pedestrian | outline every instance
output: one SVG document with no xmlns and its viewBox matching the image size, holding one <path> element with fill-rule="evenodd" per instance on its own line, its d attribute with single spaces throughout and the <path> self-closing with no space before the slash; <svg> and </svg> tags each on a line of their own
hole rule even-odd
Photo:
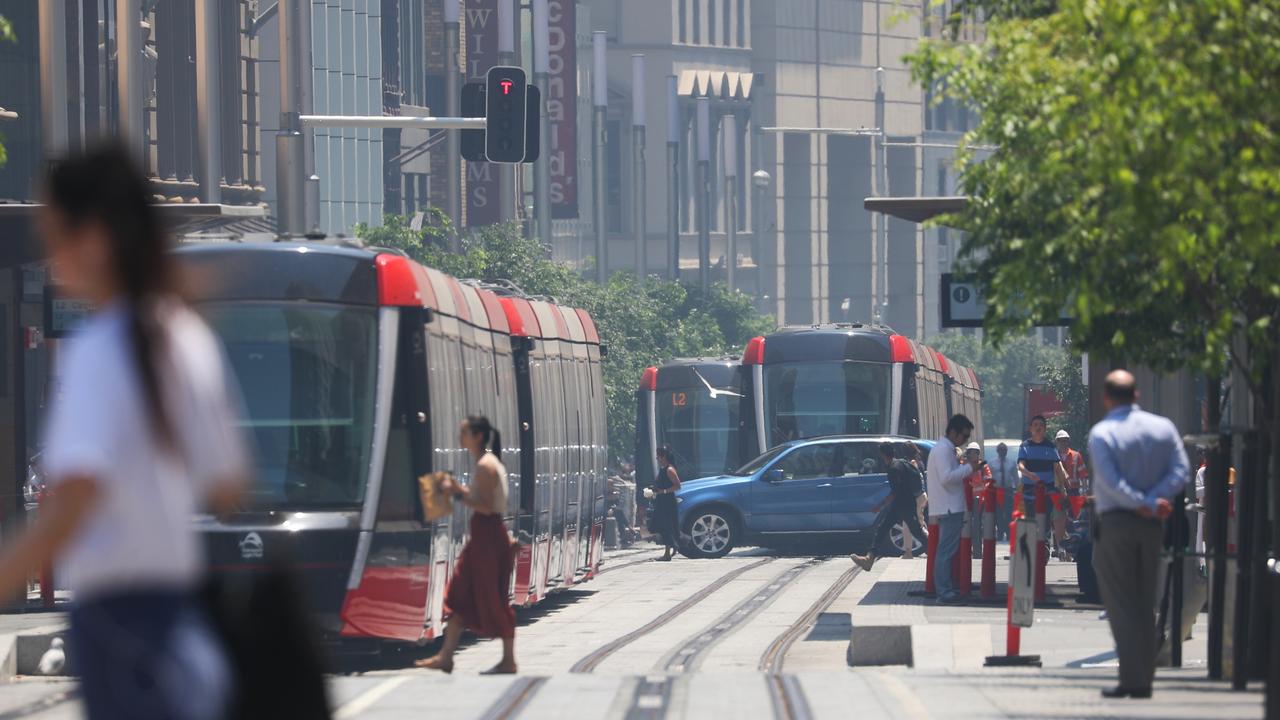
<svg viewBox="0 0 1280 720">
<path fill-rule="evenodd" d="M 967 507 L 969 514 L 968 520 L 970 531 L 970 537 L 974 539 L 971 549 L 975 558 L 981 558 L 982 512 L 980 508 L 975 510 L 972 500 L 977 500 L 980 507 L 983 494 L 993 482 L 993 476 L 990 467 L 983 457 L 983 448 L 978 442 L 970 442 L 965 447 L 965 455 L 963 462 L 973 465 L 976 469 L 970 475 L 967 481 L 971 500 Z"/>
<path fill-rule="evenodd" d="M 657 452 L 659 469 L 653 485 L 654 496 L 652 503 L 651 530 L 657 535 L 665 550 L 664 554 L 659 561 L 669 561 L 674 557 L 679 535 L 675 493 L 681 488 L 681 481 L 673 461 L 671 449 L 667 446 L 661 446 Z"/>
<path fill-rule="evenodd" d="M 1046 526 L 1038 529 L 1046 543 L 1050 538 L 1050 528 L 1053 528 L 1052 538 L 1059 546 L 1065 537 L 1065 516 L 1061 513 L 1055 513 L 1051 497 L 1058 486 L 1055 481 L 1061 480 L 1065 483 L 1065 472 L 1056 446 L 1046 438 L 1047 422 L 1043 415 L 1035 415 L 1029 423 L 1029 433 L 1020 446 L 1018 457 L 1018 466 L 1023 479 L 1024 514 L 1029 518 L 1036 518 L 1035 493 L 1037 484 L 1043 487 L 1046 500 Z M 1062 527 L 1058 527 L 1059 517 L 1062 521 Z"/>
<path fill-rule="evenodd" d="M 1105 698 L 1149 698 L 1152 693 L 1157 645 L 1155 608 L 1160 555 L 1163 538 L 1162 521 L 1172 513 L 1171 499 L 1184 488 L 1192 471 L 1176 427 L 1168 419 L 1142 410 L 1138 405 L 1134 376 L 1125 370 L 1114 370 L 1105 377 L 1103 402 L 1108 414 L 1090 431 L 1088 447 L 1094 470 L 1093 490 L 1099 516 L 1096 526 L 1093 562 L 1119 659 L 1119 685 L 1101 692 Z"/>
<path fill-rule="evenodd" d="M 503 521 L 507 505 L 507 472 L 500 459 L 502 447 L 500 433 L 485 416 L 471 415 L 460 426 L 460 443 L 470 454 L 475 464 L 471 485 L 466 486 L 448 477 L 442 485 L 442 490 L 453 495 L 472 510 L 468 537 L 447 587 L 445 600 L 446 612 L 450 615 L 440 651 L 430 658 L 417 661 L 416 666 L 451 673 L 454 666 L 454 656 L 464 628 L 485 637 L 502 639 L 503 653 L 499 663 L 481 674 L 515 674 L 518 668 L 514 657 L 515 615 L 509 600 L 509 584 L 517 547 Z"/>
<path fill-rule="evenodd" d="M 936 551 L 934 583 L 938 602 L 942 604 L 954 604 L 961 601 L 951 573 L 951 564 L 958 547 L 965 514 L 964 482 L 977 468 L 977 461 L 961 464 L 957 455 L 957 448 L 968 442 L 975 425 L 964 414 L 956 414 L 949 419 L 944 436 L 939 439 L 929 454 L 927 480 L 931 516 L 939 527 L 940 536 Z"/>
<path fill-rule="evenodd" d="M 850 559 L 864 570 L 870 571 L 878 558 L 877 549 L 887 542 L 895 525 L 906 523 L 909 531 L 903 538 L 906 553 L 910 553 L 913 544 L 912 537 L 927 545 L 927 535 L 918 521 L 916 500 L 923 492 L 922 476 L 908 460 L 896 456 L 896 448 L 893 442 L 886 441 L 879 444 L 879 453 L 887 471 L 892 500 L 873 538 L 869 552 L 865 555 L 851 554 Z"/>
<path fill-rule="evenodd" d="M 67 648 L 80 679 L 80 693 L 88 718 L 221 718 L 228 712 L 232 690 L 232 666 L 200 593 L 206 576 L 202 550 L 191 519 L 198 511 L 232 512 L 250 471 L 243 440 L 234 428 L 236 396 L 222 351 L 210 329 L 179 296 L 176 269 L 146 181 L 123 146 L 105 143 L 53 163 L 49 172 L 39 221 L 48 256 L 69 296 L 87 299 L 93 309 L 57 361 L 61 392 L 53 399 L 44 435 L 43 468 L 51 490 L 36 522 L 0 556 L 0 597 L 24 587 L 29 569 L 54 561 L 73 595 Z"/>
<path fill-rule="evenodd" d="M 997 525 L 998 537 L 1002 540 L 1007 540 L 1012 514 L 1014 495 L 1021 482 L 1016 461 L 1009 457 L 1008 445 L 1001 441 L 996 448 L 996 461 L 991 467 L 993 480 L 997 488 L 1002 488 L 1004 492 L 1003 502 L 997 504 Z"/>
<path fill-rule="evenodd" d="M 1081 453 L 1071 448 L 1071 435 L 1063 428 L 1055 433 L 1055 445 L 1064 468 L 1065 476 L 1064 488 L 1067 496 L 1075 496 L 1088 495 L 1088 467 Z"/>
<path fill-rule="evenodd" d="M 907 440 L 904 444 L 906 458 L 922 479 L 922 490 L 916 497 L 916 511 L 918 523 L 923 526 L 927 524 L 925 517 L 925 513 L 928 503 L 928 496 L 923 487 L 923 479 L 927 470 L 920 446 L 913 442 Z"/>
</svg>

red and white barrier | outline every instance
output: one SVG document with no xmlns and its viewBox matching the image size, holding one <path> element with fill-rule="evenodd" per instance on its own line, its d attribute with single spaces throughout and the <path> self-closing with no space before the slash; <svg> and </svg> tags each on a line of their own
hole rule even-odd
<svg viewBox="0 0 1280 720">
<path fill-rule="evenodd" d="M 982 523 L 981 527 L 982 549 L 981 579 L 980 594 L 982 598 L 994 598 L 995 588 L 996 520 L 997 490 L 990 482 L 982 495 Z"/>
</svg>

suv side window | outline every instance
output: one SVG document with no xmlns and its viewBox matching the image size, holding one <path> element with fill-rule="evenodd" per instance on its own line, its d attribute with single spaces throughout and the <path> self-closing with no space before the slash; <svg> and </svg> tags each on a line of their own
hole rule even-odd
<svg viewBox="0 0 1280 720">
<path fill-rule="evenodd" d="M 784 480 L 805 480 L 837 476 L 841 474 L 841 459 L 840 446 L 832 442 L 799 448 L 781 460 L 776 467 L 782 470 Z"/>
<path fill-rule="evenodd" d="M 882 474 L 888 472 L 879 453 L 879 442 L 858 441 L 854 442 L 843 443 L 844 454 L 844 470 L 842 474 L 846 476 L 859 475 Z"/>
</svg>

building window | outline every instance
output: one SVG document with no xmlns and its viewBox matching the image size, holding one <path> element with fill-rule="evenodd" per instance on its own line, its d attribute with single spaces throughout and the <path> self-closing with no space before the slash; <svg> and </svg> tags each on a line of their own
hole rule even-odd
<svg viewBox="0 0 1280 720">
<path fill-rule="evenodd" d="M 678 5 L 678 41 L 681 43 L 687 43 L 687 0 L 679 0 Z"/>
<path fill-rule="evenodd" d="M 708 0 L 707 5 L 708 18 L 707 25 L 707 43 L 711 45 L 716 44 L 716 11 L 715 0 Z"/>
<path fill-rule="evenodd" d="M 732 0 L 723 0 L 723 10 L 722 14 L 724 27 L 723 40 L 723 44 L 727 46 L 732 45 L 732 39 L 730 34 L 731 22 L 731 4 Z"/>
<path fill-rule="evenodd" d="M 692 40 L 693 44 L 700 44 L 702 40 L 701 27 L 701 18 L 702 14 L 701 10 L 702 0 L 695 0 L 693 4 L 693 31 Z"/>
<path fill-rule="evenodd" d="M 745 0 L 737 0 L 737 47 L 746 47 L 746 23 Z"/>
</svg>

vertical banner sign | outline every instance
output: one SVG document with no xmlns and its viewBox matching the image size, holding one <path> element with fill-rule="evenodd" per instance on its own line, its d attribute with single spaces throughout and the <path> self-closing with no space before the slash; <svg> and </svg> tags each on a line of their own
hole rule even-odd
<svg viewBox="0 0 1280 720">
<path fill-rule="evenodd" d="M 548 97 L 544 99 L 548 126 L 549 148 L 541 149 L 548 154 L 550 181 L 549 193 L 552 206 L 552 217 L 556 219 L 577 219 L 578 213 L 576 104 L 578 95 L 576 57 L 577 44 L 575 0 L 548 0 L 550 27 Z"/>
<path fill-rule="evenodd" d="M 465 76 L 466 81 L 485 82 L 488 70 L 498 64 L 498 43 L 497 0 L 465 0 L 462 30 L 465 34 L 466 55 Z M 466 184 L 467 224 L 472 227 L 494 224 L 500 220 L 500 199 L 499 174 L 495 165 L 485 162 L 466 162 Z"/>
</svg>

